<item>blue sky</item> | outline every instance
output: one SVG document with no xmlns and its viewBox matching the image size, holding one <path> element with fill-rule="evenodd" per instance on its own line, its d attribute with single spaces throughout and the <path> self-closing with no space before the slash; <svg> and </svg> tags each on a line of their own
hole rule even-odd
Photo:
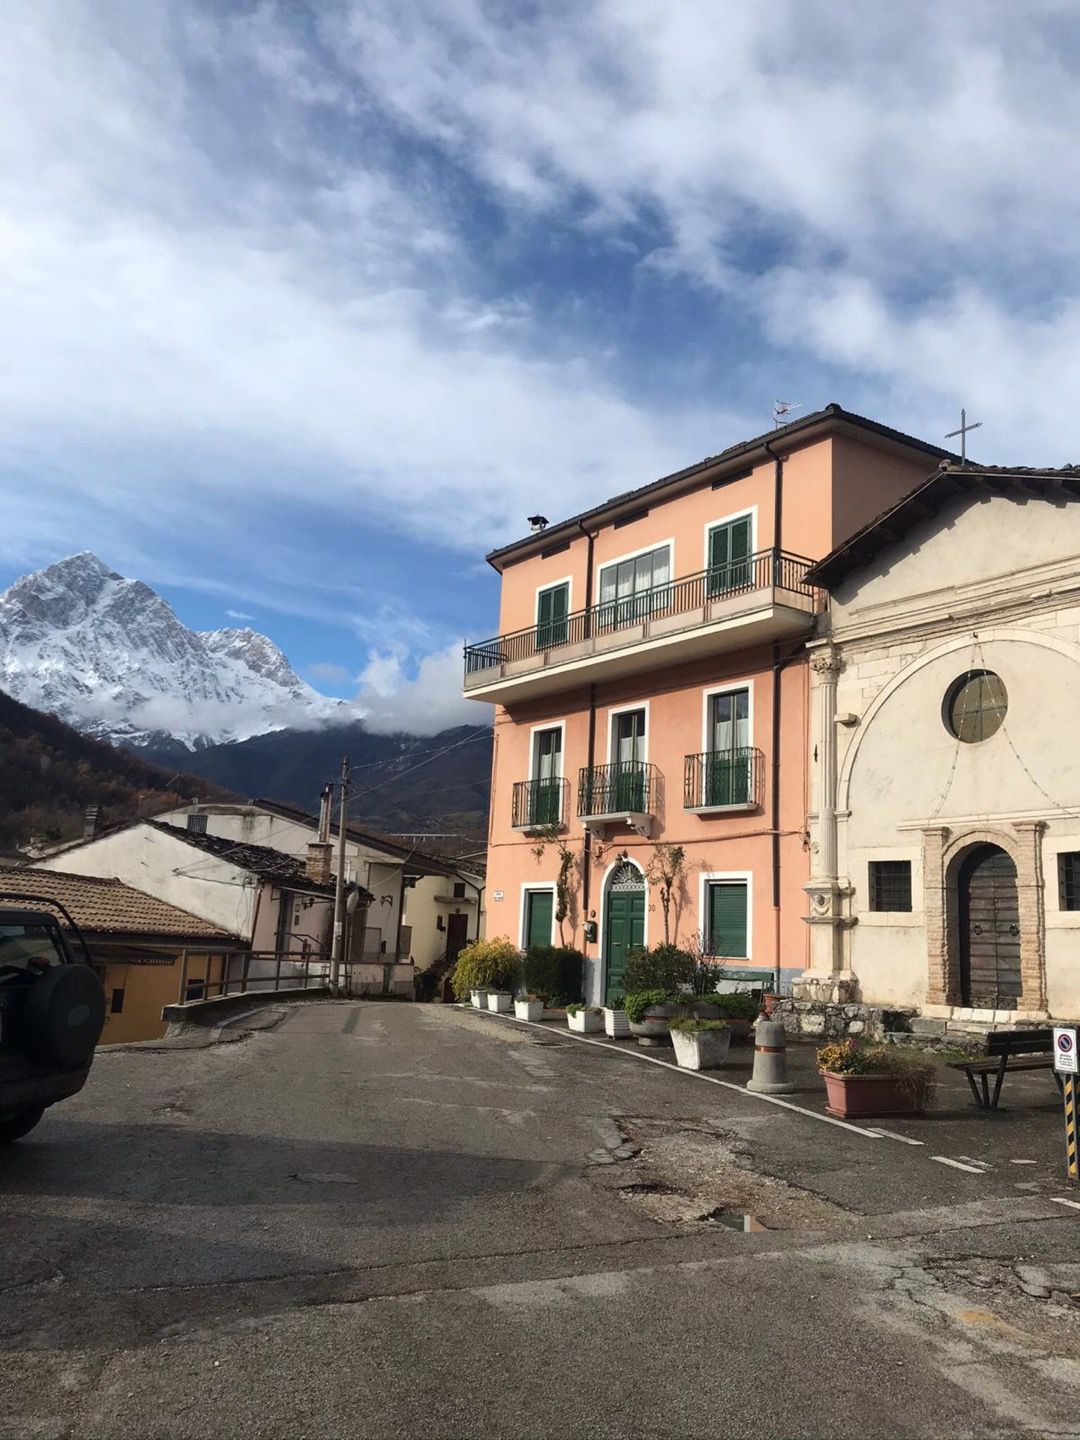
<svg viewBox="0 0 1080 1440">
<path fill-rule="evenodd" d="M 273 636 L 312 683 L 407 725 L 417 721 L 417 683 L 446 697 L 427 725 L 479 715 L 459 701 L 457 645 L 495 629 L 497 586 L 482 554 L 520 533 L 535 508 L 556 518 L 767 428 L 776 396 L 812 409 L 833 400 L 939 442 L 964 405 L 985 423 L 972 450 L 1001 463 L 1062 463 L 1080 457 L 1077 213 L 1080 208 L 1080 21 L 1068 3 L 969 0 L 867 7 L 809 1 L 637 0 L 393 0 L 259 0 L 19 0 L 7 13 L 0 65 L 0 370 L 1 582 L 84 547 L 157 587 L 192 626 L 250 623 Z"/>
</svg>

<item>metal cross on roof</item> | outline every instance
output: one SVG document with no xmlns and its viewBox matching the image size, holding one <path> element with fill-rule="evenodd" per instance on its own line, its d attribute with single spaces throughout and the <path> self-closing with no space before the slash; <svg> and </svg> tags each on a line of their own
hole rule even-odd
<svg viewBox="0 0 1080 1440">
<path fill-rule="evenodd" d="M 956 430 L 947 433 L 945 438 L 953 438 L 958 435 L 961 437 L 961 460 L 966 462 L 966 434 L 970 431 L 981 427 L 983 422 L 973 422 L 969 425 L 966 420 L 966 410 L 962 408 L 961 413 L 961 426 Z"/>
</svg>

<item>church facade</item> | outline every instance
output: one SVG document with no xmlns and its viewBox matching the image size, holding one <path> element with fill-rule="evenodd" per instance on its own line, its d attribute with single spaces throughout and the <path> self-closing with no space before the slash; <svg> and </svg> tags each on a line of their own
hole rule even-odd
<svg viewBox="0 0 1080 1440">
<path fill-rule="evenodd" d="M 1001 1024 L 1080 1016 L 1080 470 L 997 469 L 950 464 L 818 564 L 806 577 L 831 596 L 811 649 L 809 966 L 795 984 L 796 998 L 820 1003 L 913 1008 L 947 1022 Z"/>
</svg>

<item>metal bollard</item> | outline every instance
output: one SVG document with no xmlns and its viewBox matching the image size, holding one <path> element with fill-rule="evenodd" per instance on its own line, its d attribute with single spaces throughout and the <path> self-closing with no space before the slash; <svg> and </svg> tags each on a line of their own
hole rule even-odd
<svg viewBox="0 0 1080 1440">
<path fill-rule="evenodd" d="M 747 1089 L 752 1092 L 767 1094 L 778 1094 L 791 1093 L 796 1088 L 788 1077 L 786 1058 L 786 1038 L 783 1025 L 780 1021 L 767 1019 L 763 1014 L 755 1023 L 755 1052 L 752 1078 L 747 1082 Z"/>
</svg>

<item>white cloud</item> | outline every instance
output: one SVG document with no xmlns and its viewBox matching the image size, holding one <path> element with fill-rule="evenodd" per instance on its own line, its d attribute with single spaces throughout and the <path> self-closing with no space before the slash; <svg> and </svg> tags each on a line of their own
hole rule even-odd
<svg viewBox="0 0 1080 1440">
<path fill-rule="evenodd" d="M 255 616 L 250 613 L 230 608 L 225 611 L 227 617 L 237 621 L 243 622 L 255 620 Z"/>
<path fill-rule="evenodd" d="M 313 662 L 306 667 L 309 674 L 318 679 L 334 684 L 341 684 L 349 679 L 350 673 L 347 667 L 333 662 Z"/>
<path fill-rule="evenodd" d="M 487 707 L 464 699 L 461 693 L 462 650 L 460 644 L 451 644 L 441 651 L 424 656 L 412 674 L 403 651 L 374 651 L 358 680 L 359 688 L 355 702 L 363 712 L 366 725 L 375 732 L 405 731 L 412 734 L 430 735 L 454 726 L 484 724 L 490 717 Z"/>
</svg>

